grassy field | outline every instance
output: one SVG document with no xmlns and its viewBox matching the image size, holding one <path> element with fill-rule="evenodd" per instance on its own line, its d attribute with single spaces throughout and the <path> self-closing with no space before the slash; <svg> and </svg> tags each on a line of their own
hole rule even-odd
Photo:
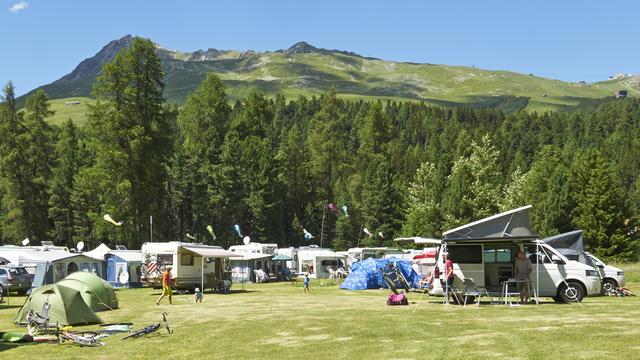
<svg viewBox="0 0 640 360">
<path fill-rule="evenodd" d="M 46 119 L 52 124 L 59 125 L 70 118 L 79 126 L 83 125 L 86 121 L 86 116 L 87 104 L 92 102 L 92 99 L 84 97 L 72 97 L 74 98 L 55 99 L 50 101 L 51 109 L 54 113 L 53 117 Z M 66 102 L 80 101 L 80 104 L 70 105 L 65 105 Z"/>
<path fill-rule="evenodd" d="M 577 359 L 640 358 L 640 344 L 636 341 L 640 335 L 640 297 L 613 298 L 609 297 L 589 297 L 581 304 L 559 305 L 547 299 L 539 306 L 506 307 L 501 305 L 466 306 L 442 305 L 441 299 L 413 294 L 409 296 L 410 306 L 393 307 L 385 305 L 387 290 L 345 291 L 326 281 L 313 283 L 314 293 L 304 294 L 300 283 L 277 283 L 236 286 L 230 295 L 206 294 L 204 304 L 192 304 L 187 296 L 174 295 L 174 306 L 166 302 L 158 307 L 153 304 L 159 292 L 151 289 L 134 289 L 119 291 L 120 310 L 98 313 L 105 322 L 132 321 L 137 329 L 159 320 L 161 311 L 166 311 L 175 332 L 170 335 L 163 331 L 146 338 L 122 340 L 123 335 L 114 335 L 105 339 L 106 346 L 98 348 L 83 348 L 72 345 L 38 344 L 16 345 L 0 344 L 0 359 L 77 359 L 89 357 L 93 359 L 144 359 L 162 357 L 174 359 L 212 358 L 231 359 L 362 359 L 482 358 L 521 359 L 572 358 Z M 11 321 L 25 297 L 10 298 L 11 306 L 0 305 L 0 330 L 16 330 Z M 629 284 L 632 289 L 637 289 L 640 283 Z M 81 327 L 90 330 L 97 326 Z"/>
</svg>

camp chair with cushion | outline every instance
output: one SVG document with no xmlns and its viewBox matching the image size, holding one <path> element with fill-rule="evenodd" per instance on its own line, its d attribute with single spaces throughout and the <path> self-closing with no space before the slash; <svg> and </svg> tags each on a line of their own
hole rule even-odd
<svg viewBox="0 0 640 360">
<path fill-rule="evenodd" d="M 470 297 L 475 297 L 478 307 L 480 304 L 480 298 L 483 296 L 487 296 L 491 298 L 491 302 L 493 302 L 493 298 L 484 286 L 477 286 L 472 278 L 463 278 L 464 293 L 463 291 L 464 297 L 464 305 L 466 306 L 467 302 Z"/>
<path fill-rule="evenodd" d="M 48 301 L 43 304 L 42 311 L 38 313 L 30 309 L 27 314 L 27 323 L 28 333 L 32 336 L 39 333 L 42 334 L 46 333 L 49 329 L 49 311 L 51 306 Z"/>
</svg>

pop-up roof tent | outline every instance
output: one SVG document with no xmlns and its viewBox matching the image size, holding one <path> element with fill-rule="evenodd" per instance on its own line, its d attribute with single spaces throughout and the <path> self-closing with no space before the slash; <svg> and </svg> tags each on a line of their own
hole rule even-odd
<svg viewBox="0 0 640 360">
<path fill-rule="evenodd" d="M 538 237 L 534 235 L 531 229 L 530 216 L 531 204 L 523 207 L 518 208 L 491 216 L 444 232 L 443 235 L 441 250 L 446 253 L 448 244 L 474 244 L 507 242 L 526 243 L 539 245 Z M 537 295 L 539 292 L 539 272 L 536 276 L 536 303 L 538 303 Z M 536 265 L 536 272 L 540 268 Z"/>
<path fill-rule="evenodd" d="M 118 301 L 114 290 L 112 286 L 94 274 L 86 272 L 75 272 L 56 284 L 62 285 L 79 290 L 83 298 L 93 311 L 99 312 L 100 311 L 116 309 L 118 306 Z"/>
<path fill-rule="evenodd" d="M 38 313 L 42 312 L 43 306 L 47 301 L 50 305 L 49 316 L 51 324 L 69 325 L 101 323 L 101 319 L 93 312 L 85 302 L 81 294 L 78 290 L 59 284 L 52 284 L 42 286 L 34 290 L 25 302 L 17 314 L 14 322 L 20 324 L 26 324 L 28 311 L 32 310 Z"/>
<path fill-rule="evenodd" d="M 568 232 L 543 239 L 542 241 L 553 247 L 568 258 L 591 266 L 596 267 L 595 265 L 588 256 L 586 256 L 583 237 L 583 230 L 576 230 L 574 231 Z"/>
</svg>

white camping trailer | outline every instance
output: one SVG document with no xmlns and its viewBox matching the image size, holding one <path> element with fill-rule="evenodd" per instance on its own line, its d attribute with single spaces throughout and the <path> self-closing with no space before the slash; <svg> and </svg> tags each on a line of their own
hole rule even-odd
<svg viewBox="0 0 640 360">
<path fill-rule="evenodd" d="M 568 259 L 550 246 L 539 240 L 531 233 L 529 212 L 532 207 L 530 205 L 499 214 L 444 232 L 438 255 L 438 267 L 444 281 L 444 254 L 448 253 L 454 264 L 454 273 L 459 279 L 472 278 L 477 285 L 484 286 L 491 292 L 499 293 L 504 283 L 513 277 L 513 266 L 517 250 L 523 250 L 532 263 L 531 285 L 537 296 L 553 298 L 558 301 L 581 301 L 584 296 L 600 294 L 600 280 L 597 272 L 593 267 Z M 434 281 L 433 293 L 442 295 L 442 287 L 439 281 Z"/>
<path fill-rule="evenodd" d="M 371 247 L 367 248 L 359 247 L 354 248 L 347 249 L 347 256 L 348 254 L 347 263 L 349 270 L 353 263 L 371 258 L 384 258 L 393 257 L 402 258 L 404 254 L 402 250 L 394 248 L 384 247 Z"/>
<path fill-rule="evenodd" d="M 301 276 L 308 272 L 310 278 L 329 278 L 332 272 L 337 270 L 340 268 L 346 269 L 347 263 L 346 265 L 347 258 L 345 255 L 341 255 L 330 249 L 315 247 L 301 247 L 298 251 L 298 257 L 299 261 L 298 266 L 298 275 Z"/>
<path fill-rule="evenodd" d="M 298 249 L 293 247 L 290 247 L 286 248 L 278 248 L 276 251 L 276 255 L 283 255 L 288 256 L 292 258 L 293 259 L 285 262 L 285 266 L 291 271 L 297 271 L 298 267 Z"/>
<path fill-rule="evenodd" d="M 208 288 L 217 289 L 228 288 L 231 284 L 231 279 L 228 258 L 235 255 L 218 246 L 212 246 L 174 241 L 171 242 L 147 242 L 142 245 L 142 272 L 141 281 L 144 286 L 158 287 L 162 285 L 161 272 L 164 267 L 172 266 L 171 275 L 174 280 L 174 285 L 177 289 L 192 290 L 196 287 L 200 287 L 203 291 Z"/>
</svg>

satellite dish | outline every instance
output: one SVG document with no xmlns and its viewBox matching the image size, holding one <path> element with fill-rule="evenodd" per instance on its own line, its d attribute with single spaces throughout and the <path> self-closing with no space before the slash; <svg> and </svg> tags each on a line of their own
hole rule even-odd
<svg viewBox="0 0 640 360">
<path fill-rule="evenodd" d="M 122 272 L 119 277 L 119 279 L 118 279 L 120 284 L 124 285 L 128 284 L 129 276 L 128 272 Z"/>
<path fill-rule="evenodd" d="M 250 242 L 250 238 L 249 236 L 245 236 L 243 239 L 243 243 L 246 245 L 248 245 Z"/>
<path fill-rule="evenodd" d="M 25 246 L 27 246 L 30 242 L 29 238 L 28 237 L 26 238 L 22 241 L 22 245 Z"/>
<path fill-rule="evenodd" d="M 85 245 L 83 241 L 80 241 L 77 245 L 76 247 L 79 252 L 81 252 L 83 249 Z"/>
</svg>

